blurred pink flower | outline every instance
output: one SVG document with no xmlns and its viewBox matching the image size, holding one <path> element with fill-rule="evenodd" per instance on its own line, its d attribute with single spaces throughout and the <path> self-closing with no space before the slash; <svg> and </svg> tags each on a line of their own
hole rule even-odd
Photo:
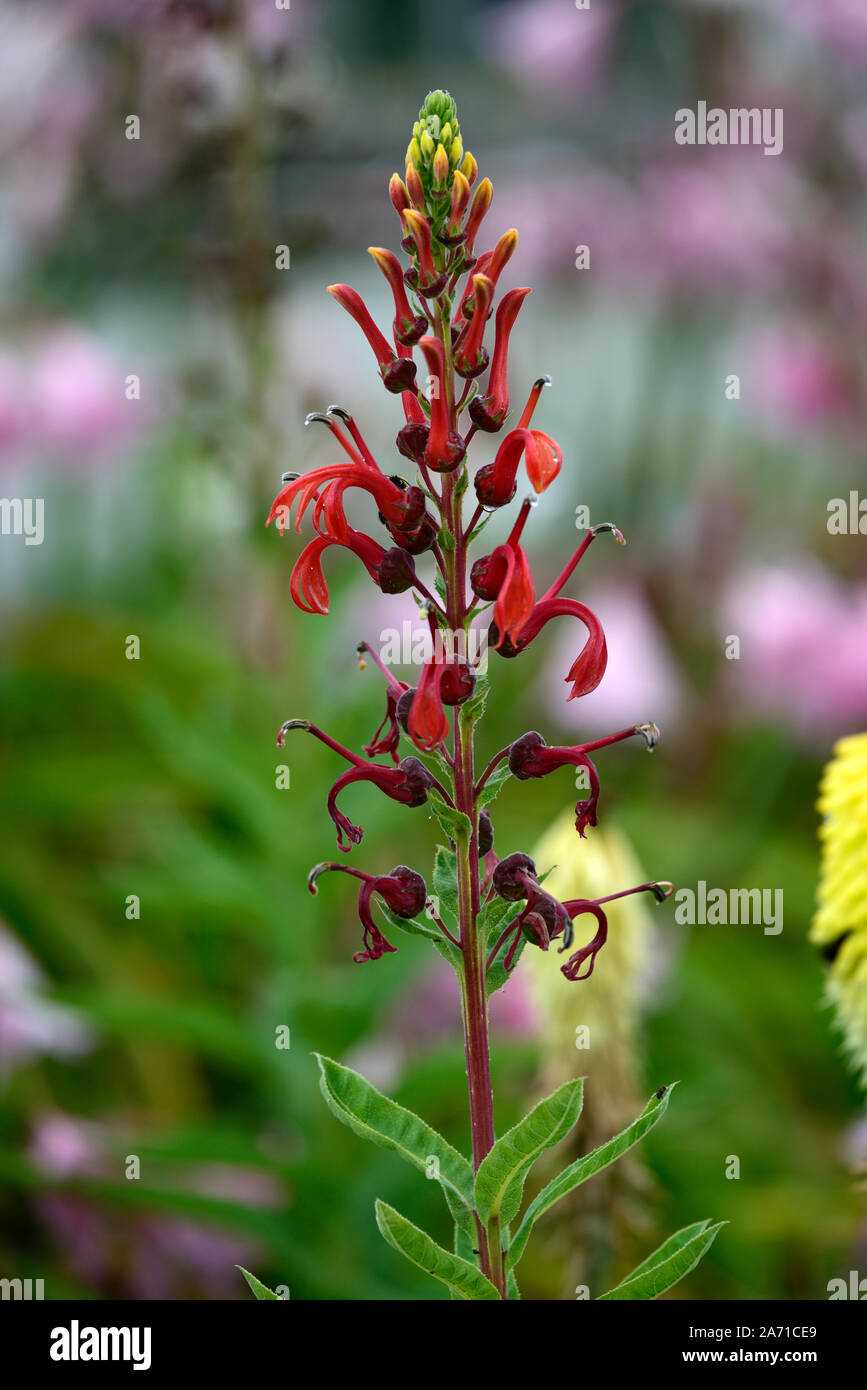
<svg viewBox="0 0 867 1390">
<path fill-rule="evenodd" d="M 824 741 L 837 734 L 862 727 L 867 716 L 867 583 L 847 586 L 837 581 L 817 564 L 801 561 L 785 566 L 758 568 L 739 574 L 724 597 L 721 610 L 725 633 L 740 639 L 740 658 L 725 662 L 724 680 L 735 706 L 781 721 L 792 731 L 807 738 Z"/>
<path fill-rule="evenodd" d="M 761 414 L 774 426 L 798 435 L 803 429 L 840 428 L 854 427 L 861 419 L 859 396 L 852 367 L 847 364 L 838 343 L 806 324 L 774 328 L 763 333 L 753 347 L 754 363 L 751 393 Z"/>
<path fill-rule="evenodd" d="M 580 11 L 572 4 L 556 0 L 511 0 L 498 6 L 481 20 L 482 48 L 487 58 L 492 55 L 520 82 L 561 102 L 564 95 L 574 95 L 581 89 L 594 85 L 604 70 L 619 13 L 612 1 Z"/>
<path fill-rule="evenodd" d="M 74 324 L 59 324 L 40 334 L 13 367 L 11 355 L 0 348 L 0 458 L 14 461 L 22 456 L 77 469 L 91 469 L 105 464 L 142 432 L 151 415 L 145 402 L 125 398 L 126 369 L 98 337 Z"/>
<path fill-rule="evenodd" d="M 133 1299 L 164 1299 L 202 1296 L 212 1298 L 242 1297 L 234 1265 L 260 1262 L 262 1253 L 257 1243 L 218 1227 L 184 1219 L 136 1214 L 118 1217 L 87 1198 L 52 1190 L 37 1197 L 36 1207 L 74 1275 L 93 1287 Z M 59 1181 L 73 1177 L 105 1176 L 109 1169 L 109 1132 L 104 1126 L 59 1112 L 47 1112 L 37 1118 L 30 1142 L 30 1158 L 44 1174 Z M 267 1173 L 224 1164 L 206 1164 L 187 1170 L 177 1186 L 255 1207 L 276 1208 L 283 1200 L 282 1186 Z"/>
<path fill-rule="evenodd" d="M 862 64 L 867 63 L 867 9 L 862 0 L 775 0 L 774 8 L 781 12 L 786 18 L 802 25 L 808 33 L 823 42 L 843 59 Z"/>
<path fill-rule="evenodd" d="M 662 727 L 674 722 L 683 705 L 684 693 L 676 665 L 652 613 L 640 591 L 627 583 L 617 583 L 580 593 L 581 598 L 599 618 L 606 635 L 609 657 L 605 678 L 595 690 L 577 700 L 568 701 L 569 685 L 564 678 L 581 644 L 580 624 L 563 621 L 538 685 L 539 697 L 558 727 L 600 735 L 650 719 Z"/>
<path fill-rule="evenodd" d="M 40 997 L 44 976 L 36 962 L 14 935 L 0 923 L 0 1072 L 9 1072 L 13 1067 L 40 1055 L 74 1057 L 90 1049 L 93 1044 L 91 1033 L 73 1010 Z"/>
<path fill-rule="evenodd" d="M 141 401 L 127 401 L 124 394 L 125 373 L 96 338 L 74 327 L 60 327 L 40 341 L 32 360 L 30 388 L 33 406 L 34 435 L 45 447 L 71 453 L 92 455 L 116 443 L 134 431 L 141 416 Z"/>
</svg>

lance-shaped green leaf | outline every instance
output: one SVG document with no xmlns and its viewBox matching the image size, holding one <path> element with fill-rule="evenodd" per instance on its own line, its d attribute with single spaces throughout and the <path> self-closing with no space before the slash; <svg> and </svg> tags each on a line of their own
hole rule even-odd
<svg viewBox="0 0 867 1390">
<path fill-rule="evenodd" d="M 497 1290 L 475 1265 L 438 1245 L 432 1238 L 389 1205 L 377 1199 L 375 1204 L 377 1225 L 386 1241 L 418 1267 L 444 1283 L 456 1296 L 465 1300 L 500 1300 Z"/>
<path fill-rule="evenodd" d="M 457 873 L 457 857 L 455 851 L 438 845 L 436 849 L 433 876 L 433 886 L 434 892 L 453 919 L 459 920 L 459 895 Z"/>
<path fill-rule="evenodd" d="M 476 1232 L 473 1217 L 473 1176 L 470 1162 L 422 1119 L 382 1094 L 360 1074 L 319 1054 L 315 1054 L 320 1068 L 320 1084 L 323 1096 L 335 1116 L 359 1135 L 372 1141 L 382 1148 L 396 1152 L 428 1177 L 433 1171 L 442 1188 L 453 1217 L 471 1236 Z"/>
<path fill-rule="evenodd" d="M 601 1296 L 599 1300 L 652 1300 L 664 1293 L 694 1268 L 713 1242 L 717 1234 L 726 1223 L 722 1221 L 712 1226 L 705 1220 L 681 1229 L 661 1245 L 624 1280 L 614 1288 Z"/>
<path fill-rule="evenodd" d="M 519 915 L 524 905 L 521 901 L 517 903 L 495 898 L 483 908 L 479 920 L 479 929 L 485 941 L 486 953 L 492 950 L 498 938 L 509 923 Z M 488 997 L 502 987 L 512 975 L 527 941 L 522 938 L 519 942 L 515 952 L 510 971 L 506 971 L 504 961 L 509 949 L 509 945 L 504 943 L 486 975 L 486 988 Z"/>
<path fill-rule="evenodd" d="M 400 918 L 383 904 L 379 902 L 378 909 L 392 928 L 410 935 L 419 936 L 431 942 L 456 971 L 460 970 L 462 957 L 459 948 L 442 934 L 439 928 L 431 921 L 424 922 L 417 919 Z"/>
<path fill-rule="evenodd" d="M 478 797 L 478 803 L 480 807 L 488 805 L 495 800 L 506 781 L 512 776 L 508 761 L 502 761 L 489 776 Z"/>
<path fill-rule="evenodd" d="M 472 828 L 469 818 L 462 812 L 448 805 L 435 789 L 429 789 L 427 799 L 427 804 L 448 837 L 453 840 L 469 839 Z"/>
<path fill-rule="evenodd" d="M 257 1300 L 266 1301 L 281 1301 L 278 1295 L 262 1283 L 257 1277 L 241 1266 L 237 1264 L 236 1268 L 240 1271 Z"/>
<path fill-rule="evenodd" d="M 509 1250 L 510 1267 L 516 1266 L 524 1252 L 535 1222 L 557 1202 L 578 1186 L 614 1162 L 644 1137 L 666 1111 L 672 1091 L 677 1082 L 665 1089 L 661 1096 L 657 1093 L 650 1100 L 641 1115 L 626 1128 L 611 1139 L 588 1154 L 574 1162 L 542 1189 L 529 1206 L 526 1211 Z"/>
<path fill-rule="evenodd" d="M 583 1079 L 577 1078 L 562 1084 L 556 1091 L 533 1108 L 521 1121 L 498 1140 L 479 1166 L 475 1181 L 476 1208 L 483 1223 L 487 1226 L 492 1218 L 499 1217 L 502 1228 L 507 1226 L 519 1210 L 526 1176 L 535 1159 L 544 1151 L 562 1140 L 575 1125 L 580 1115 L 583 1102 Z"/>
</svg>

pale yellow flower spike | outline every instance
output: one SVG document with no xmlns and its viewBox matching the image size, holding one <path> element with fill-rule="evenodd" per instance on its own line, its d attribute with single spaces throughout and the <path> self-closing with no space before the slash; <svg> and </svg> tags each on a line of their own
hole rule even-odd
<svg viewBox="0 0 867 1390">
<path fill-rule="evenodd" d="M 844 1035 L 846 1048 L 859 1068 L 862 1084 L 867 1088 L 867 733 L 842 738 L 834 747 L 834 755 L 823 773 L 817 806 L 824 819 L 819 831 L 821 847 L 821 866 L 817 910 L 810 934 L 811 940 L 824 950 L 830 961 L 826 991 Z"/>
</svg>

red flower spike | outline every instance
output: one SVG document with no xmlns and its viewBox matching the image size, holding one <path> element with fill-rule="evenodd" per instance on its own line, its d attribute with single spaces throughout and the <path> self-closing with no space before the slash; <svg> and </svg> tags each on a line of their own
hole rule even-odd
<svg viewBox="0 0 867 1390">
<path fill-rule="evenodd" d="M 327 287 L 327 291 L 341 304 L 361 328 L 377 359 L 382 379 L 388 390 L 396 394 L 414 387 L 416 370 L 414 362 L 409 358 L 399 357 L 375 324 L 363 301 L 356 291 L 347 285 L 338 284 Z"/>
<path fill-rule="evenodd" d="M 494 284 L 486 275 L 476 274 L 471 278 L 474 289 L 472 318 L 467 331 L 454 355 L 455 371 L 464 378 L 471 379 L 481 374 L 488 366 L 488 355 L 483 345 L 483 340 L 494 292 Z"/>
<path fill-rule="evenodd" d="M 564 679 L 574 687 L 567 699 L 577 698 L 595 689 L 603 677 L 607 664 L 607 648 L 603 631 L 598 619 L 586 606 L 571 598 L 541 599 L 535 606 L 515 642 L 507 638 L 501 642 L 496 623 L 492 623 L 489 633 L 490 644 L 504 657 L 515 657 L 525 650 L 551 618 L 562 616 L 577 616 L 588 629 L 588 637 L 584 647 Z"/>
<path fill-rule="evenodd" d="M 414 314 L 406 294 L 402 269 L 398 260 L 391 252 L 384 248 L 370 247 L 368 251 L 387 280 L 392 291 L 395 305 L 395 317 L 393 323 L 393 331 L 395 339 L 401 346 L 412 346 L 428 331 L 429 322 L 426 316 Z"/>
<path fill-rule="evenodd" d="M 489 179 L 485 178 L 479 184 L 473 196 L 465 229 L 465 248 L 468 256 L 472 253 L 479 228 L 483 219 L 490 207 L 493 195 L 493 187 Z"/>
<path fill-rule="evenodd" d="M 426 336 L 418 344 L 425 356 L 431 381 L 430 405 L 431 409 L 430 425 L 425 448 L 424 461 L 426 466 L 438 472 L 448 472 L 456 468 L 464 456 L 466 449 L 463 439 L 451 429 L 447 391 L 445 351 L 440 338 Z"/>
<path fill-rule="evenodd" d="M 486 395 L 473 399 L 469 408 L 471 418 L 477 427 L 489 432 L 495 432 L 501 428 L 509 407 L 508 378 L 508 352 L 510 335 L 524 300 L 532 290 L 528 287 L 511 290 L 503 298 L 497 310 L 494 348 Z"/>
</svg>

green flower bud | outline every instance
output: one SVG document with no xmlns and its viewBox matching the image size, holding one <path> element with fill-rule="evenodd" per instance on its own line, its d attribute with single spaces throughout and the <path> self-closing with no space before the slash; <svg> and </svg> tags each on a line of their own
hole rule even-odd
<svg viewBox="0 0 867 1390">
<path fill-rule="evenodd" d="M 421 154 L 423 159 L 426 164 L 431 162 L 434 156 L 436 148 L 434 139 L 426 128 L 421 137 L 420 144 Z"/>
</svg>

